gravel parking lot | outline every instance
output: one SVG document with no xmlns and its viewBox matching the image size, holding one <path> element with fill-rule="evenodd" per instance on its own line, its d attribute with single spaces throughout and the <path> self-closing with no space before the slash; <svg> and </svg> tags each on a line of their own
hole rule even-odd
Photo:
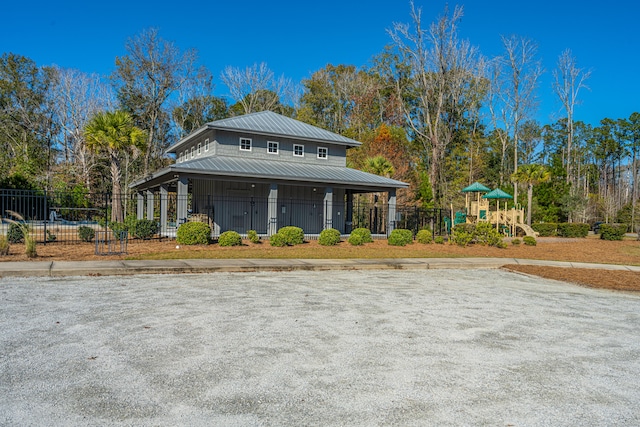
<svg viewBox="0 0 640 427">
<path fill-rule="evenodd" d="M 364 271 L 250 273 L 64 278 L 0 279 L 0 360 L 0 425 L 271 426 L 329 425 L 477 426 L 640 425 L 640 296 L 591 289 L 495 270 Z"/>
</svg>

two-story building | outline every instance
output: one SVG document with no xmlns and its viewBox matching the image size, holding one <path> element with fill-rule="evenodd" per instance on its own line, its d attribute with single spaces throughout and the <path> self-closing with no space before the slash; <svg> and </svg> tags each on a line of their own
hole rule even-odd
<svg viewBox="0 0 640 427">
<path fill-rule="evenodd" d="M 406 183 L 346 167 L 347 149 L 361 145 L 357 141 L 269 111 L 265 111 L 211 122 L 171 146 L 167 151 L 176 155 L 175 163 L 131 184 L 138 193 L 137 218 L 159 218 L 162 232 L 166 234 L 174 223 L 178 226 L 190 217 L 210 222 L 215 237 L 226 230 L 234 230 L 242 234 L 252 229 L 263 235 L 271 235 L 284 225 L 300 226 L 307 234 L 316 234 L 326 228 L 335 228 L 344 233 L 350 233 L 353 219 L 353 196 L 362 193 L 386 194 L 388 208 L 386 233 L 393 228 L 396 189 L 408 187 Z"/>
</svg>

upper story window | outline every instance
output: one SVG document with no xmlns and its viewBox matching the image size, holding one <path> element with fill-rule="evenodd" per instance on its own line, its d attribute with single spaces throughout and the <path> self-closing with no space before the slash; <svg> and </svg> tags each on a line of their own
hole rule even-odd
<svg viewBox="0 0 640 427">
<path fill-rule="evenodd" d="M 183 162 L 183 152 L 181 152 L 179 153 L 178 162 L 182 163 L 180 162 Z"/>
<path fill-rule="evenodd" d="M 304 145 L 294 144 L 293 147 L 293 155 L 296 156 L 303 157 L 304 155 Z"/>
<path fill-rule="evenodd" d="M 328 149 L 325 147 L 318 147 L 317 156 L 320 159 L 327 159 L 328 157 Z"/>
<path fill-rule="evenodd" d="M 197 148 L 197 154 L 200 155 L 201 153 L 201 143 L 198 143 Z"/>
<path fill-rule="evenodd" d="M 205 139 L 204 146 L 204 151 L 207 152 L 209 151 L 209 139 L 207 139 L 209 138 Z"/>
<path fill-rule="evenodd" d="M 271 154 L 278 154 L 279 152 L 279 144 L 278 142 L 268 141 L 267 144 L 267 152 Z"/>
<path fill-rule="evenodd" d="M 252 147 L 252 140 L 248 138 L 240 138 L 240 150 L 243 151 L 251 151 Z"/>
<path fill-rule="evenodd" d="M 191 147 L 191 158 L 193 159 L 195 156 L 195 147 Z"/>
</svg>

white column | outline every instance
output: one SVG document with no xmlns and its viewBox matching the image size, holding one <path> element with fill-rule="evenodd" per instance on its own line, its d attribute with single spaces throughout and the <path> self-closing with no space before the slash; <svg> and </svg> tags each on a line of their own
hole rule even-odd
<svg viewBox="0 0 640 427">
<path fill-rule="evenodd" d="M 188 184 L 188 179 L 184 177 L 180 177 L 177 183 L 177 197 L 176 204 L 177 202 L 176 210 L 177 216 L 176 223 L 176 227 L 179 227 L 179 225 L 187 221 Z"/>
<path fill-rule="evenodd" d="M 274 234 L 277 232 L 278 218 L 278 184 L 271 184 L 268 197 L 268 219 L 267 232 L 269 236 Z"/>
<path fill-rule="evenodd" d="M 395 227 L 396 219 L 396 190 L 391 188 L 388 192 L 388 227 L 387 234 L 388 236 Z"/>
<path fill-rule="evenodd" d="M 323 204 L 324 204 L 324 224 L 323 229 L 333 228 L 333 191 L 332 187 L 326 187 L 325 192 Z"/>
<path fill-rule="evenodd" d="M 144 219 L 144 196 L 142 192 L 137 192 L 137 219 Z"/>
<path fill-rule="evenodd" d="M 164 234 L 166 231 L 167 226 L 168 194 L 168 190 L 167 185 L 161 185 L 160 190 L 160 228 L 159 233 Z"/>
<path fill-rule="evenodd" d="M 152 191 L 147 189 L 146 193 L 147 203 L 147 219 L 149 220 L 153 220 L 154 216 L 154 195 Z"/>
</svg>

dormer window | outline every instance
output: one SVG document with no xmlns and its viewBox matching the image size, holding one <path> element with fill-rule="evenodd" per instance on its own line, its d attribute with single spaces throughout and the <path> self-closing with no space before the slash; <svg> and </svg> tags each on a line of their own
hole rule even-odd
<svg viewBox="0 0 640 427">
<path fill-rule="evenodd" d="M 278 142 L 268 141 L 267 146 L 267 152 L 271 154 L 278 154 L 279 152 L 279 144 Z"/>
<path fill-rule="evenodd" d="M 252 140 L 248 138 L 240 138 L 240 150 L 243 151 L 251 151 L 252 147 Z"/>
<path fill-rule="evenodd" d="M 304 155 L 304 145 L 294 144 L 293 147 L 293 155 L 299 157 L 303 157 Z"/>
<path fill-rule="evenodd" d="M 328 149 L 325 147 L 318 147 L 317 156 L 318 159 L 327 159 L 328 157 Z"/>
<path fill-rule="evenodd" d="M 197 154 L 200 155 L 201 153 L 201 143 L 198 143 L 197 148 Z"/>
<path fill-rule="evenodd" d="M 209 138 L 205 139 L 204 146 L 204 151 L 207 152 L 209 151 L 209 139 L 207 139 Z"/>
<path fill-rule="evenodd" d="M 191 147 L 191 158 L 192 160 L 195 156 L 195 147 Z"/>
</svg>

